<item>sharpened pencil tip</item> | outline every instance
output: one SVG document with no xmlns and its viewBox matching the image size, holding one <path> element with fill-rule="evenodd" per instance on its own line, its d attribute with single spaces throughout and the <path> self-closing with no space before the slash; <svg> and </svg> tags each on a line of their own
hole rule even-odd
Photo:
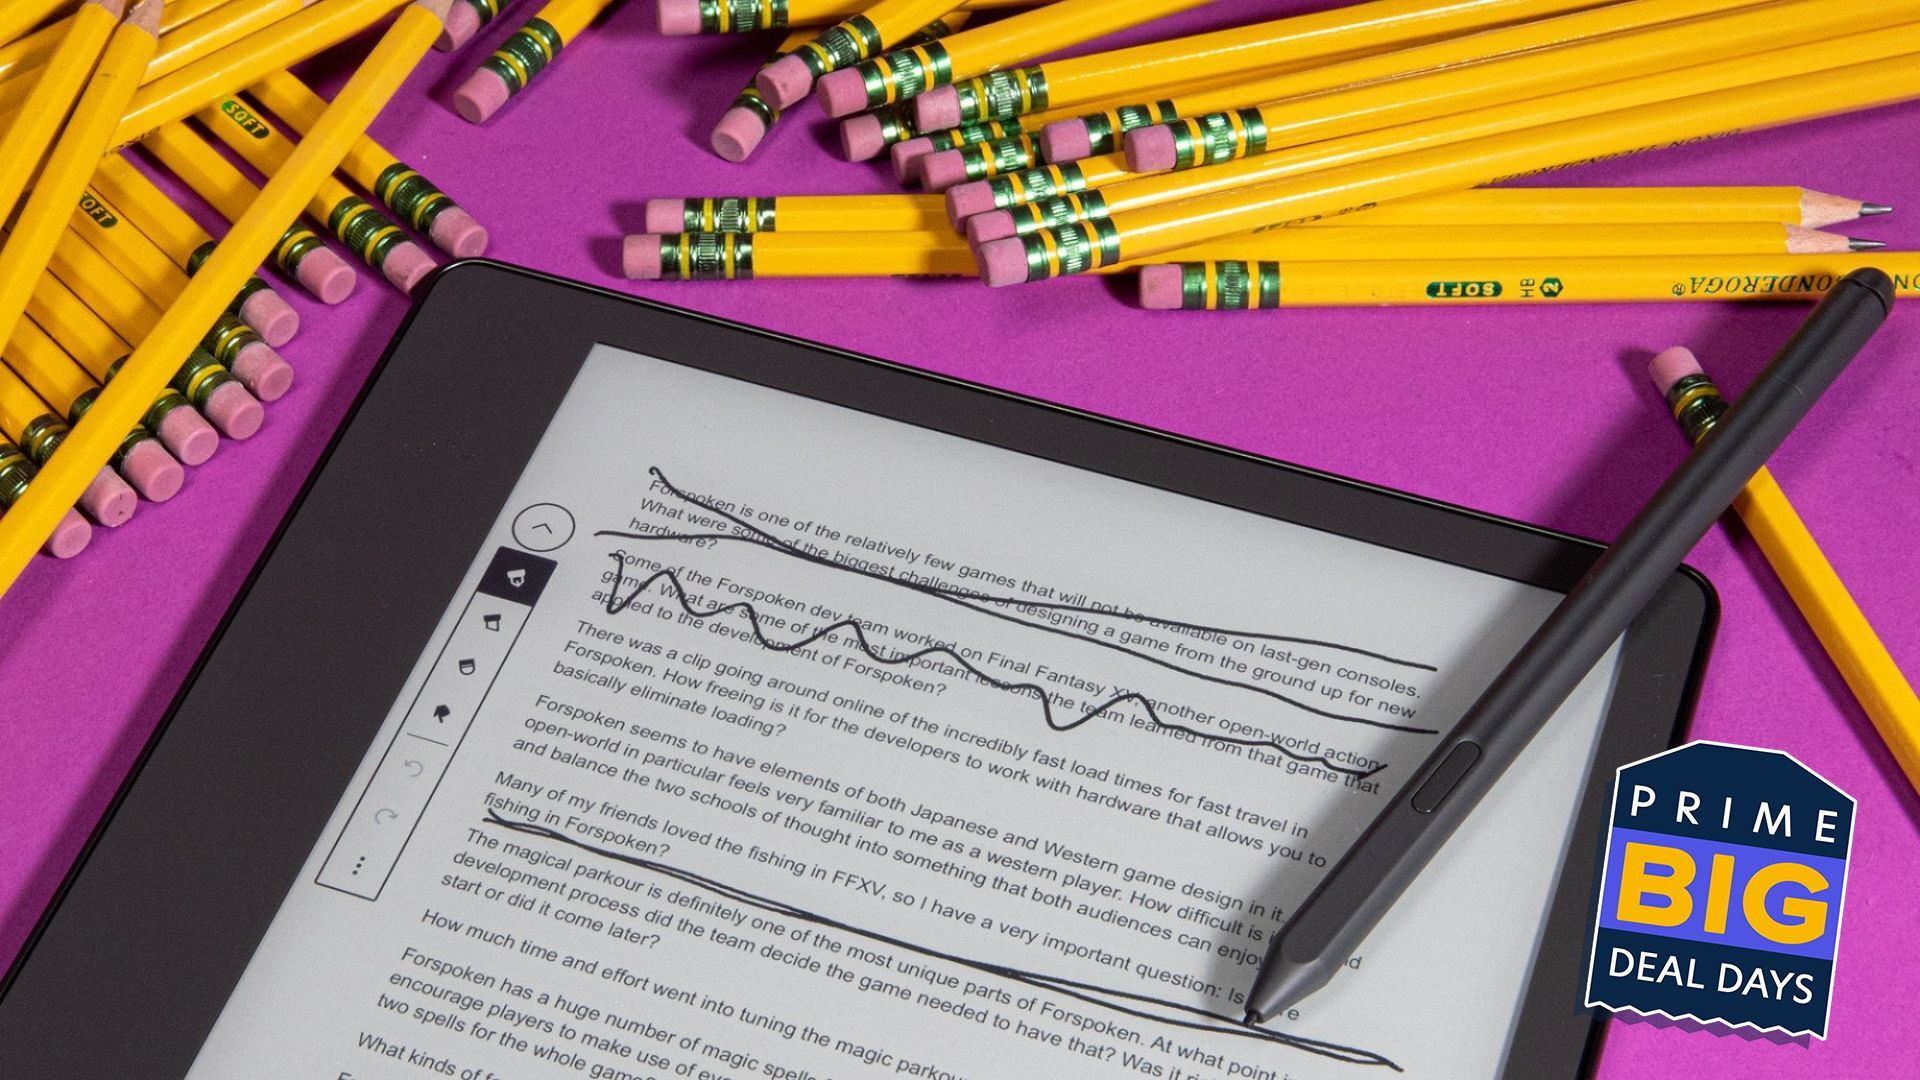
<svg viewBox="0 0 1920 1080">
<path fill-rule="evenodd" d="M 1860 217 L 1880 216 L 1894 213 L 1894 206 L 1887 204 L 1862 203 L 1859 213 Z"/>
<path fill-rule="evenodd" d="M 1243 1019 L 1243 1023 L 1248 1026 L 1257 1026 L 1261 1024 L 1264 1019 L 1258 1011 L 1251 1008 L 1247 1010 Z"/>
<path fill-rule="evenodd" d="M 1848 238 L 1849 250 L 1855 252 L 1868 251 L 1884 249 L 1888 246 L 1886 242 L 1876 240 L 1857 238 Z"/>
</svg>

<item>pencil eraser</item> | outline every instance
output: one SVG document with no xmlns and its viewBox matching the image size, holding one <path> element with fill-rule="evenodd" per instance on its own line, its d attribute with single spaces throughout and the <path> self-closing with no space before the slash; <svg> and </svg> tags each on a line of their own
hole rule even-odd
<svg viewBox="0 0 1920 1080">
<path fill-rule="evenodd" d="M 622 270 L 625 277 L 632 280 L 658 280 L 661 276 L 661 237 L 655 233 L 629 235 L 623 239 L 622 254 Z"/>
<path fill-rule="evenodd" d="M 349 297 L 357 286 L 358 274 L 337 253 L 325 248 L 317 248 L 303 257 L 296 270 L 296 277 L 303 288 L 327 305 L 337 305 Z"/>
<path fill-rule="evenodd" d="M 103 467 L 81 495 L 78 504 L 88 517 L 104 527 L 113 528 L 120 526 L 132 517 L 138 503 L 138 497 L 123 479 L 109 467 Z"/>
<path fill-rule="evenodd" d="M 755 76 L 754 84 L 761 97 L 778 109 L 786 109 L 802 101 L 812 88 L 814 80 L 812 71 L 800 56 L 789 54 L 763 67 Z"/>
<path fill-rule="evenodd" d="M 296 335 L 300 326 L 300 319 L 296 310 L 271 289 L 263 288 L 255 291 L 242 301 L 238 313 L 241 321 L 251 327 L 271 346 L 277 347 L 286 344 Z"/>
<path fill-rule="evenodd" d="M 167 413 L 157 429 L 157 434 L 164 445 L 178 461 L 187 466 L 198 466 L 212 457 L 219 444 L 219 436 L 204 417 L 191 407 L 176 407 Z"/>
<path fill-rule="evenodd" d="M 44 551 L 58 559 L 69 559 L 81 553 L 90 543 L 92 531 L 88 523 L 70 508 L 44 544 Z"/>
<path fill-rule="evenodd" d="M 684 210 L 687 200 L 676 198 L 653 198 L 646 201 L 644 209 L 644 225 L 647 233 L 675 233 L 687 231 Z"/>
<path fill-rule="evenodd" d="M 922 132 L 940 131 L 959 126 L 962 122 L 958 90 L 950 85 L 921 93 L 914 101 L 914 112 L 916 128 Z"/>
<path fill-rule="evenodd" d="M 976 181 L 953 186 L 946 191 L 945 198 L 948 215 L 955 226 L 960 227 L 969 217 L 994 209 L 996 201 L 989 181 Z"/>
<path fill-rule="evenodd" d="M 1155 264 L 1142 267 L 1139 273 L 1139 301 L 1142 308 L 1153 310 L 1176 310 L 1182 306 L 1182 273 L 1180 267 L 1174 264 Z"/>
<path fill-rule="evenodd" d="M 658 28 L 661 35 L 680 36 L 698 34 L 701 28 L 699 9 L 699 0 L 659 0 L 657 6 Z"/>
<path fill-rule="evenodd" d="M 391 249 L 383 262 L 381 269 L 386 279 L 404 294 L 410 294 L 439 264 L 413 241 L 405 241 Z"/>
<path fill-rule="evenodd" d="M 133 445 L 122 459 L 119 467 L 122 475 L 141 497 L 156 503 L 164 502 L 177 495 L 184 483 L 184 469 L 154 438 L 144 438 Z"/>
<path fill-rule="evenodd" d="M 816 82 L 816 96 L 825 112 L 832 117 L 841 117 L 865 110 L 868 106 L 864 76 L 856 67 L 830 73 Z"/>
<path fill-rule="evenodd" d="M 271 402 L 283 397 L 294 381 L 294 369 L 273 349 L 263 342 L 250 342 L 239 350 L 232 362 L 231 371 L 243 386 L 261 402 Z"/>
<path fill-rule="evenodd" d="M 974 250 L 981 278 L 988 286 L 997 287 L 1023 283 L 1027 280 L 1028 264 L 1024 245 L 1019 238 L 1009 238 L 989 242 Z"/>
<path fill-rule="evenodd" d="M 919 161 L 919 178 L 922 185 L 927 191 L 941 191 L 969 180 L 964 154 L 959 148 L 927 154 Z"/>
<path fill-rule="evenodd" d="M 768 130 L 762 118 L 747 107 L 737 106 L 728 109 L 722 116 L 710 135 L 710 146 L 717 155 L 730 162 L 740 163 L 750 156 L 764 138 Z"/>
<path fill-rule="evenodd" d="M 486 123 L 512 96 L 508 86 L 498 74 L 487 68 L 480 68 L 475 70 L 459 88 L 454 95 L 455 110 L 461 117 L 474 124 Z"/>
<path fill-rule="evenodd" d="M 1657 354 L 1649 364 L 1649 374 L 1659 391 L 1664 394 L 1676 383 L 1686 377 L 1703 373 L 1703 368 L 1691 350 L 1683 346 L 1673 346 Z"/>
<path fill-rule="evenodd" d="M 429 229 L 429 238 L 441 250 L 457 258 L 475 258 L 485 253 L 490 241 L 489 232 L 470 214 L 460 207 L 447 207 L 435 218 Z"/>
<path fill-rule="evenodd" d="M 435 49 L 444 52 L 455 50 L 467 43 L 480 29 L 479 15 L 469 4 L 457 2 L 450 5 L 441 35 L 435 43 Z"/>
<path fill-rule="evenodd" d="M 883 126 L 878 117 L 868 114 L 860 114 L 841 121 L 840 132 L 843 155 L 850 161 L 868 160 L 878 155 L 886 146 Z"/>
<path fill-rule="evenodd" d="M 1076 119 L 1068 119 L 1049 123 L 1042 128 L 1039 139 L 1042 152 L 1048 163 L 1062 163 L 1079 160 L 1089 156 L 1092 152 L 1090 131 L 1084 121 Z"/>
<path fill-rule="evenodd" d="M 235 440 L 245 440 L 257 432 L 263 422 L 264 412 L 258 401 L 238 382 L 227 382 L 211 392 L 203 406 L 206 418 L 224 435 Z"/>
<path fill-rule="evenodd" d="M 974 215 L 966 219 L 965 231 L 969 244 L 976 248 L 988 242 L 1018 235 L 1013 213 L 1003 210 L 993 210 Z"/>
<path fill-rule="evenodd" d="M 933 151 L 932 139 L 924 136 L 918 136 L 896 144 L 889 148 L 890 161 L 897 180 L 903 183 L 908 183 L 914 180 L 917 172 L 916 166 L 918 162 Z"/>
<path fill-rule="evenodd" d="M 1136 172 L 1148 172 L 1161 171 L 1173 168 L 1177 162 L 1177 146 L 1173 130 L 1165 126 L 1149 126 L 1126 133 L 1124 147 L 1129 170 Z"/>
</svg>

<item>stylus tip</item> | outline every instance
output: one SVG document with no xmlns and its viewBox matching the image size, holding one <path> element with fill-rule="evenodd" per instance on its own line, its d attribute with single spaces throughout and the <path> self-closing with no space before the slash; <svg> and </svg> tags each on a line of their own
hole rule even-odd
<svg viewBox="0 0 1920 1080">
<path fill-rule="evenodd" d="M 1248 1026 L 1257 1026 L 1264 1022 L 1264 1018 L 1257 1010 L 1249 1009 L 1245 1012 L 1243 1023 Z"/>
</svg>

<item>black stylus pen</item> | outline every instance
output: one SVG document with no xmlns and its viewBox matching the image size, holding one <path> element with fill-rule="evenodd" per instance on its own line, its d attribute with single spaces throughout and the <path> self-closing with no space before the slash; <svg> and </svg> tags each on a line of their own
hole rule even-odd
<svg viewBox="0 0 1920 1080">
<path fill-rule="evenodd" d="M 1551 614 L 1274 937 L 1249 999 L 1247 1023 L 1273 1017 L 1327 983 L 1509 765 L 1669 578 L 1692 548 L 1886 318 L 1894 300 L 1893 284 L 1881 270 L 1861 269 L 1841 280 L 1822 300 L 1796 334 Z"/>
</svg>

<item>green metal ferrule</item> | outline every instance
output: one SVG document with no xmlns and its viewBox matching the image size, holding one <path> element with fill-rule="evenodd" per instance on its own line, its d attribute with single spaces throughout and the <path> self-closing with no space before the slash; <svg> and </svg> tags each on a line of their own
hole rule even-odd
<svg viewBox="0 0 1920 1080">
<path fill-rule="evenodd" d="M 1032 233 L 1019 238 L 1024 247 L 1028 269 L 1026 280 L 1030 282 L 1083 273 L 1119 262 L 1120 235 L 1109 220 L 1102 219 L 1074 223 Z"/>
<path fill-rule="evenodd" d="M 184 271 L 190 276 L 196 273 L 217 248 L 217 241 L 210 240 L 195 248 L 189 256 Z"/>
<path fill-rule="evenodd" d="M 119 466 L 132 448 L 142 441 L 153 438 L 153 434 L 143 421 L 135 423 L 127 435 L 117 447 L 110 459 L 111 465 Z M 85 391 L 70 404 L 67 417 L 68 424 L 78 424 L 102 390 L 96 386 Z M 167 389 L 166 394 L 178 397 L 177 393 Z"/>
<path fill-rule="evenodd" d="M 463 0 L 466 4 L 474 10 L 478 17 L 478 26 L 483 28 L 492 22 L 510 0 Z"/>
<path fill-rule="evenodd" d="M 195 405 L 204 406 L 215 390 L 234 380 L 229 370 L 204 349 L 196 348 L 170 381 L 171 385 Z"/>
<path fill-rule="evenodd" d="M 880 121 L 882 146 L 889 146 L 917 137 L 919 133 L 913 120 L 911 103 L 898 103 L 892 106 L 875 110 L 868 114 Z"/>
<path fill-rule="evenodd" d="M 247 347 L 263 340 L 251 327 L 229 314 L 222 314 L 202 340 L 200 347 L 212 355 L 216 360 L 230 368 L 241 351 Z"/>
<path fill-rule="evenodd" d="M 955 31 L 943 18 L 935 20 L 900 42 L 899 47 L 906 48 L 921 45 L 945 37 Z"/>
<path fill-rule="evenodd" d="M 691 232 L 661 238 L 661 279 L 691 281 L 750 280 L 753 276 L 754 239 L 752 234 Z"/>
<path fill-rule="evenodd" d="M 407 241 L 405 233 L 392 221 L 363 199 L 352 196 L 338 203 L 329 217 L 328 227 L 341 242 L 373 268 L 380 269 L 394 248 Z"/>
<path fill-rule="evenodd" d="M 29 482 L 35 474 L 34 466 L 20 448 L 9 442 L 0 439 L 0 506 L 12 506 L 25 492 Z"/>
<path fill-rule="evenodd" d="M 784 29 L 788 24 L 788 0 L 701 0 L 698 8 L 701 34 L 744 34 L 765 30 Z"/>
<path fill-rule="evenodd" d="M 936 42 L 889 52 L 859 65 L 855 70 L 861 72 L 868 108 L 891 104 L 911 98 L 928 90 L 947 85 L 951 82 L 951 60 L 944 46 Z"/>
<path fill-rule="evenodd" d="M 772 128 L 779 118 L 781 112 L 763 98 L 756 87 L 750 85 L 741 91 L 731 103 L 730 108 L 743 108 L 753 113 L 760 121 L 764 128 Z"/>
<path fill-rule="evenodd" d="M 741 234 L 777 231 L 777 197 L 718 197 L 684 200 L 682 213 L 683 233 L 726 233 Z"/>
<path fill-rule="evenodd" d="M 880 34 L 872 22 L 863 15 L 855 15 L 845 21 L 828 29 L 795 51 L 816 79 L 839 69 L 852 66 L 878 54 L 884 47 Z"/>
<path fill-rule="evenodd" d="M 246 300 L 254 294 L 270 287 L 263 279 L 256 275 L 250 277 L 246 283 L 242 286 L 226 309 L 230 313 L 237 313 Z M 195 249 L 188 257 L 185 272 L 190 276 L 196 274 L 217 247 L 217 241 L 208 241 Z M 283 236 L 282 244 L 287 241 Z"/>
<path fill-rule="evenodd" d="M 1181 308 L 1185 310 L 1258 310 L 1279 308 L 1280 304 L 1280 264 L 1275 261 L 1250 262 L 1235 260 L 1223 260 L 1212 262 L 1178 263 L 1181 275 Z"/>
<path fill-rule="evenodd" d="M 1017 236 L 1075 222 L 1110 217 L 1104 196 L 1099 191 L 1093 190 L 1034 201 L 1008 208 L 1014 220 Z"/>
<path fill-rule="evenodd" d="M 1079 192 L 1087 188 L 1083 171 L 1076 163 L 1054 165 L 990 179 L 987 183 L 993 196 L 995 209 L 1007 209 L 1041 199 Z"/>
<path fill-rule="evenodd" d="M 299 264 L 311 253 L 325 246 L 319 236 L 304 226 L 296 223 L 284 233 L 274 253 L 274 262 L 285 274 L 296 275 Z"/>
<path fill-rule="evenodd" d="M 36 465 L 43 465 L 71 430 L 68 424 L 53 413 L 45 413 L 24 425 L 19 433 L 21 448 Z"/>
<path fill-rule="evenodd" d="M 429 232 L 434 222 L 441 213 L 455 206 L 454 202 L 420 173 L 404 163 L 397 162 L 387 168 L 376 178 L 372 192 L 381 203 L 421 232 Z"/>
<path fill-rule="evenodd" d="M 1169 98 L 1149 103 L 1125 105 L 1099 113 L 1080 117 L 1088 132 L 1090 143 L 1090 154 L 1097 155 L 1114 152 L 1120 147 L 1121 137 L 1127 132 L 1138 128 L 1168 123 L 1178 119 L 1178 112 Z"/>
<path fill-rule="evenodd" d="M 955 86 L 959 99 L 961 122 L 966 123 L 1011 117 L 1047 108 L 1049 94 L 1046 76 L 1040 66 L 990 72 L 965 81 Z"/>
<path fill-rule="evenodd" d="M 1172 123 L 1176 146 L 1176 170 L 1221 163 L 1265 151 L 1267 130 L 1258 108 L 1246 108 L 1206 114 L 1200 117 L 1180 119 Z"/>
<path fill-rule="evenodd" d="M 1031 168 L 1038 158 L 1037 140 L 1030 136 L 1017 135 L 962 147 L 960 152 L 969 182 Z"/>
<path fill-rule="evenodd" d="M 565 45 L 559 33 L 551 24 L 536 16 L 505 40 L 481 65 L 501 78 L 511 96 L 516 95 L 555 59 Z"/>
<path fill-rule="evenodd" d="M 962 125 L 929 134 L 930 150 L 935 152 L 958 148 L 1019 135 L 1025 133 L 1018 117 Z"/>
<path fill-rule="evenodd" d="M 1673 416 L 1679 423 L 1691 442 L 1697 443 L 1716 427 L 1722 416 L 1728 411 L 1729 405 L 1710 378 L 1703 373 L 1688 375 L 1678 380 L 1667 390 L 1666 399 Z"/>
<path fill-rule="evenodd" d="M 236 313 L 248 298 L 256 293 L 269 288 L 266 282 L 254 275 L 237 291 L 232 302 L 228 306 L 226 310 L 230 313 Z"/>
</svg>

